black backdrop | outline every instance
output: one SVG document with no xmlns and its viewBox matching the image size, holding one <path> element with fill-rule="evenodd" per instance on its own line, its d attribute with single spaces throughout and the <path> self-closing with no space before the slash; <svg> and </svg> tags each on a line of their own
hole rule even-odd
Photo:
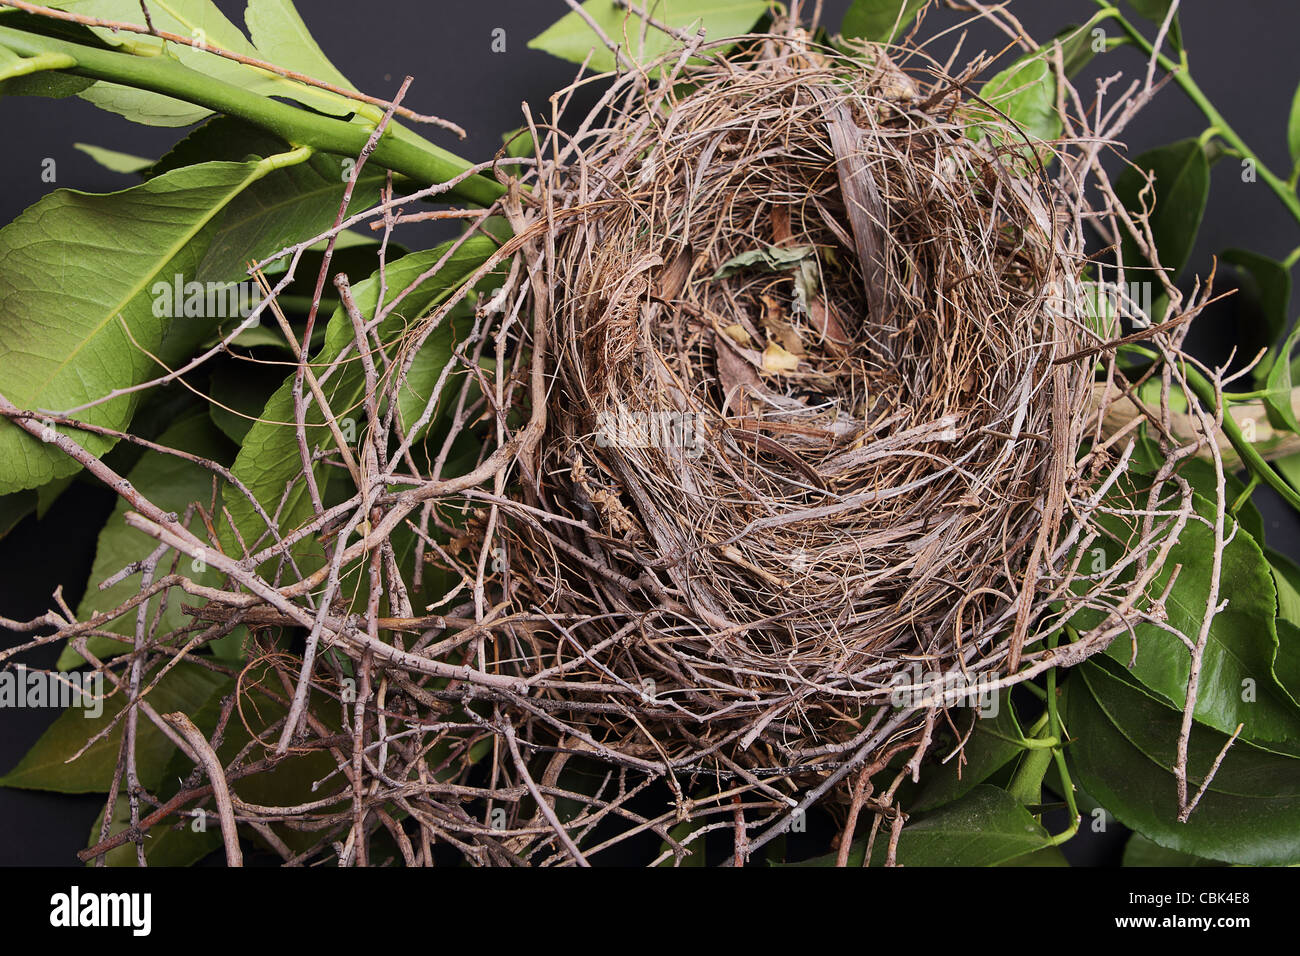
<svg viewBox="0 0 1300 956">
<path fill-rule="evenodd" d="M 298 0 L 299 11 L 326 52 L 359 89 L 390 96 L 407 73 L 416 77 L 406 104 L 457 121 L 470 133 L 463 143 L 447 133 L 431 138 L 470 160 L 486 159 L 500 144 L 500 133 L 521 125 L 520 103 L 527 100 L 540 112 L 550 92 L 565 85 L 574 75 L 571 65 L 527 48 L 526 42 L 567 10 L 562 0 L 481 0 L 472 4 L 439 0 Z M 1215 104 L 1271 169 L 1287 170 L 1286 119 L 1300 73 L 1295 37 L 1300 36 L 1300 5 L 1291 0 L 1188 1 L 1184 4 L 1183 29 L 1194 75 Z M 77 100 L 11 99 L 0 102 L 0 223 L 6 223 L 52 188 L 108 191 L 133 185 L 134 178 L 108 172 L 72 146 L 80 141 L 148 157 L 160 156 L 182 132 L 137 126 Z M 77 606 L 93 559 L 95 538 L 113 503 L 111 493 L 75 482 L 41 522 L 28 517 L 0 543 L 0 615 L 20 619 L 41 614 L 60 583 L 69 605 Z M 1191 265 L 1195 271 L 1207 272 L 1214 253 L 1234 245 L 1282 258 L 1300 243 L 1300 230 L 1262 182 L 1242 183 L 1237 164 L 1229 160 L 1215 165 L 1210 204 Z M 102 804 L 101 798 L 0 790 L 0 865 L 56 865 L 73 863 Z M 1207 123 L 1178 90 L 1170 86 L 1128 131 L 1130 153 L 1203 132 Z M 1089 0 L 1019 0 L 1012 6 L 1031 36 L 1043 42 L 1067 23 L 1082 23 L 1096 8 Z M 56 714 L 52 711 L 11 709 L 0 712 L 0 772 L 11 768 Z M 1255 495 L 1265 515 L 1270 545 L 1300 558 L 1300 519 L 1265 488 Z M 1199 318 L 1193 341 L 1207 357 L 1222 356 L 1234 336 L 1234 308 L 1228 303 Z M 1085 831 L 1065 849 L 1075 862 L 1116 863 L 1121 834 L 1092 835 Z M 1121 71 L 1132 77 L 1144 64 L 1135 50 L 1122 48 L 1096 58 L 1084 78 Z M 1006 38 L 987 29 L 972 28 L 965 49 L 1002 49 Z M 826 0 L 824 22 L 834 30 L 849 0 Z M 243 2 L 215 0 L 235 21 L 241 22 Z M 54 159 L 57 179 L 53 185 L 41 179 L 46 159 Z M 493 30 L 505 30 L 506 51 L 493 53 Z M 958 15 L 941 10 L 933 22 L 955 23 Z M 32 661 L 52 664 L 56 650 Z"/>
</svg>

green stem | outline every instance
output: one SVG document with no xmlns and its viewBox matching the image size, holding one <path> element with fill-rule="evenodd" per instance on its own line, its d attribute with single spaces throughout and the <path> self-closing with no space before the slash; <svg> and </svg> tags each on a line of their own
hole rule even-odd
<svg viewBox="0 0 1300 956">
<path fill-rule="evenodd" d="M 72 62 L 63 68 L 70 73 L 162 94 L 249 122 L 284 139 L 293 146 L 309 146 L 320 152 L 356 157 L 365 147 L 374 128 L 300 109 L 192 70 L 170 57 L 143 57 L 85 46 L 0 25 L 0 44 L 21 56 L 35 58 L 59 55 Z M 446 182 L 470 169 L 470 163 L 409 133 L 402 136 L 388 135 L 381 138 L 372 155 L 373 162 L 424 185 Z M 480 205 L 489 205 L 504 193 L 503 186 L 479 174 L 465 179 L 447 195 Z"/>
<path fill-rule="evenodd" d="M 0 83 L 5 81 L 39 72 L 67 69 L 76 65 L 75 59 L 64 54 L 50 53 L 19 60 L 8 67 L 0 71 Z"/>
<path fill-rule="evenodd" d="M 1268 484 L 1294 508 L 1300 511 L 1300 494 L 1285 480 L 1244 436 L 1235 419 L 1225 411 L 1222 417 L 1222 430 L 1235 450 L 1254 476 Z M 1213 384 L 1193 368 L 1184 365 L 1184 372 L 1193 391 L 1207 408 L 1217 408 L 1218 400 Z"/>
<path fill-rule="evenodd" d="M 1051 845 L 1059 846 L 1075 836 L 1080 826 L 1080 816 L 1074 794 L 1074 787 L 1064 757 L 1063 745 L 1052 749 L 1052 756 L 1060 776 L 1069 815 L 1070 823 L 1067 829 L 1051 838 Z M 1060 717 L 1057 684 L 1057 669 L 1054 667 L 1046 671 L 1048 732 L 1058 740 L 1064 740 L 1064 728 Z M 1055 650 L 1060 636 L 1059 632 L 1047 637 L 1047 647 Z M 1078 640 L 1079 634 L 1067 624 L 1063 630 L 1072 641 Z"/>
<path fill-rule="evenodd" d="M 1300 511 L 1300 494 L 1276 471 L 1251 442 L 1246 439 L 1235 419 L 1225 410 L 1221 427 L 1224 434 L 1247 468 L 1279 494 L 1294 508 Z M 1207 409 L 1218 408 L 1219 398 L 1212 383 L 1194 368 L 1184 363 L 1179 364 L 1192 391 Z M 1138 345 L 1130 344 L 1121 347 L 1153 361 L 1159 361 L 1160 357 L 1154 352 Z"/>
<path fill-rule="evenodd" d="M 1252 161 L 1258 174 L 1270 187 L 1296 220 L 1300 224 L 1300 200 L 1292 186 L 1268 168 L 1217 110 L 1192 77 L 1187 67 L 1187 57 L 1185 51 L 1181 54 L 1180 62 L 1176 63 L 1163 53 L 1157 55 L 1150 41 L 1110 4 L 1098 0 L 1099 5 L 1116 21 L 1134 43 L 1149 56 L 1156 55 L 1158 64 L 1171 75 L 1190 100 L 1197 106 L 1222 138 L 1242 156 Z"/>
</svg>

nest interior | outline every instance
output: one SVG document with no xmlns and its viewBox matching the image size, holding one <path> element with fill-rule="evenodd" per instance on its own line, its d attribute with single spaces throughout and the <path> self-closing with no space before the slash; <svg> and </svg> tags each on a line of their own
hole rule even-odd
<svg viewBox="0 0 1300 956">
<path fill-rule="evenodd" d="M 711 56 L 686 66 L 671 82 L 618 81 L 574 160 L 541 165 L 546 200 L 578 214 L 551 228 L 548 281 L 555 378 L 533 498 L 571 523 L 521 524 L 517 546 L 529 553 L 529 600 L 570 623 L 545 652 L 570 681 L 565 697 L 615 695 L 638 720 L 603 719 L 589 728 L 605 745 L 628 753 L 746 751 L 746 763 L 785 766 L 845 746 L 882 720 L 899 685 L 921 670 L 1008 674 L 1040 635 L 1059 532 L 1060 509 L 1077 481 L 1069 460 L 1089 419 L 1089 365 L 1055 361 L 1075 351 L 1082 333 L 1061 292 L 1077 287 L 1081 260 L 1072 230 L 1061 227 L 1043 161 L 1015 127 L 965 96 L 963 83 L 928 64 L 928 79 L 898 68 L 880 48 L 862 62 L 772 37 L 733 56 Z"/>
</svg>

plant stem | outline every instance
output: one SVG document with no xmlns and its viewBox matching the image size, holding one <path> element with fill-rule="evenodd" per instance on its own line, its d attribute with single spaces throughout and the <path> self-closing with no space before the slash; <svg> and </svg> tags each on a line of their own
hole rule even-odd
<svg viewBox="0 0 1300 956">
<path fill-rule="evenodd" d="M 1300 224 L 1300 200 L 1292 186 L 1268 168 L 1222 116 L 1192 77 L 1187 67 L 1187 56 L 1183 51 L 1180 62 L 1176 63 L 1163 53 L 1157 54 L 1150 41 L 1116 9 L 1108 3 L 1098 0 L 1103 9 L 1148 56 L 1156 55 L 1158 64 L 1170 74 L 1188 97 L 1201 111 L 1222 138 L 1242 156 L 1252 162 L 1258 174 L 1270 187 L 1296 220 Z"/>
<path fill-rule="evenodd" d="M 37 58 L 59 55 L 72 62 L 64 68 L 67 72 L 162 94 L 249 122 L 284 139 L 293 146 L 309 146 L 320 152 L 356 157 L 365 148 L 373 128 L 300 109 L 197 72 L 166 56 L 143 57 L 91 47 L 0 25 L 0 43 L 22 57 Z M 373 161 L 422 185 L 442 183 L 464 173 L 471 164 L 409 132 L 403 136 L 384 135 L 372 154 Z M 489 205 L 505 192 L 503 186 L 478 174 L 460 183 L 447 194 L 482 206 Z"/>
<path fill-rule="evenodd" d="M 1051 837 L 1051 844 L 1057 846 L 1073 838 L 1078 831 L 1081 819 L 1074 794 L 1074 787 L 1064 758 L 1063 745 L 1052 749 L 1052 755 L 1060 777 L 1070 819 L 1067 829 Z M 1057 684 L 1057 668 L 1053 667 L 1045 672 L 1047 696 L 1048 732 L 1059 741 L 1064 739 L 1064 728 L 1060 717 Z M 1054 650 L 1061 635 L 1057 632 L 1047 638 L 1047 646 Z M 1079 634 L 1067 624 L 1064 630 L 1071 641 L 1078 640 Z"/>
<path fill-rule="evenodd" d="M 72 57 L 62 54 L 50 53 L 28 58 L 21 59 L 4 69 L 0 70 L 0 82 L 40 72 L 66 69 L 76 65 L 76 61 Z"/>
</svg>

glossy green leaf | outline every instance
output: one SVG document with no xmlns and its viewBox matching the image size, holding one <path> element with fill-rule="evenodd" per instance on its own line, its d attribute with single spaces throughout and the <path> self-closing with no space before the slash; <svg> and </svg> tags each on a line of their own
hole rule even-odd
<svg viewBox="0 0 1300 956">
<path fill-rule="evenodd" d="M 100 165 L 113 172 L 128 174 L 140 173 L 154 165 L 155 161 L 134 155 L 83 143 L 75 143 L 74 147 L 92 158 Z"/>
<path fill-rule="evenodd" d="M 959 799 L 1024 752 L 1024 737 L 1011 704 L 1008 691 L 999 696 L 997 714 L 981 719 L 977 710 L 965 710 L 960 717 L 954 715 L 957 726 L 965 730 L 974 719 L 974 727 L 964 747 L 962 757 L 953 757 L 945 763 L 926 767 L 916 793 L 903 801 L 908 813 L 923 813 Z"/>
<path fill-rule="evenodd" d="M 210 379 L 209 394 L 214 403 L 209 408 L 209 414 L 214 424 L 236 444 L 241 444 L 268 401 L 284 381 L 286 365 L 249 361 L 227 360 L 214 368 Z"/>
<path fill-rule="evenodd" d="M 1278 646 L 1275 623 L 1277 597 L 1270 568 L 1258 544 L 1241 528 L 1222 552 L 1220 600 L 1227 597 L 1229 605 L 1212 619 L 1199 678 L 1195 718 L 1227 734 L 1244 724 L 1243 737 L 1271 748 L 1300 753 L 1300 711 L 1278 682 L 1272 668 Z M 1205 556 L 1214 552 L 1214 533 L 1200 521 L 1189 521 L 1147 593 L 1161 595 L 1175 568 L 1182 567 L 1166 602 L 1167 623 L 1195 641 L 1204 619 L 1212 569 Z M 1139 624 L 1133 640 L 1124 635 L 1111 644 L 1106 654 L 1128 667 L 1136 641 L 1137 655 L 1132 671 L 1134 677 L 1178 707 L 1185 699 L 1191 656 L 1180 638 L 1151 624 Z M 1199 514 L 1213 521 L 1214 505 L 1199 494 L 1193 497 Z M 1123 540 L 1137 532 L 1109 521 L 1106 526 Z M 1209 491 L 1190 469 L 1185 476 L 1199 490 Z M 1144 508 L 1144 495 L 1129 500 L 1129 507 Z M 1107 542 L 1107 556 L 1113 560 L 1116 554 L 1114 542 Z M 1229 518 L 1225 534 L 1233 527 Z"/>
<path fill-rule="evenodd" d="M 1061 44 L 1062 52 L 1062 65 L 1066 76 L 1073 79 L 1091 60 L 1098 51 L 1094 50 L 1094 40 L 1092 32 L 1095 27 L 1091 25 L 1072 25 L 1060 31 L 1053 40 Z"/>
<path fill-rule="evenodd" d="M 892 42 L 905 33 L 926 0 L 854 0 L 844 15 L 840 30 L 841 36 L 883 43 Z"/>
<path fill-rule="evenodd" d="M 1288 121 L 1287 137 L 1289 151 L 1293 164 L 1300 164 L 1300 86 L 1298 86 L 1293 98 Z"/>
<path fill-rule="evenodd" d="M 173 320 L 156 312 L 155 284 L 195 275 L 211 234 L 209 228 L 240 193 L 270 171 L 270 165 L 255 163 L 210 163 L 174 171 L 122 192 L 98 196 L 63 190 L 48 195 L 0 231 L 0 394 L 21 408 L 64 410 L 100 398 L 115 388 L 138 384 L 160 373 L 148 352 L 156 355 Z M 77 471 L 79 467 L 55 447 L 30 436 L 6 421 L 0 425 L 0 493 L 35 487 Z M 127 425 L 139 397 L 135 393 L 77 412 L 80 419 L 121 431 Z M 77 440 L 93 454 L 102 454 L 115 443 L 109 438 L 80 433 Z"/>
<path fill-rule="evenodd" d="M 1180 473 L 1203 497 L 1208 498 L 1214 494 L 1215 470 L 1212 461 L 1196 458 L 1183 463 Z M 1265 538 L 1264 519 L 1252 497 L 1246 497 L 1237 509 L 1235 516 L 1245 531 L 1261 546 Z M 1238 475 L 1224 470 L 1225 496 L 1229 508 L 1244 495 L 1247 485 Z M 1157 397 L 1152 407 L 1159 407 Z"/>
<path fill-rule="evenodd" d="M 23 57 L 0 45 L 0 76 L 8 75 L 7 79 L 0 79 L 0 97 L 33 95 L 54 98 L 62 98 L 79 94 L 94 84 L 94 80 L 58 71 L 46 70 L 26 72 L 30 67 L 22 64 Z M 13 8 L 2 8 L 7 12 L 14 12 Z"/>
<path fill-rule="evenodd" d="M 1275 259 L 1247 250 L 1233 248 L 1224 250 L 1219 257 L 1222 262 L 1232 266 L 1238 280 L 1237 311 L 1244 319 L 1238 321 L 1239 338 L 1251 337 L 1245 343 L 1248 347 L 1256 344 L 1271 346 L 1270 351 L 1252 371 L 1256 381 L 1263 385 L 1277 357 L 1286 330 L 1292 282 L 1289 270 Z"/>
<path fill-rule="evenodd" d="M 123 694 L 119 692 L 105 698 L 102 713 L 97 717 L 88 717 L 85 710 L 75 708 L 64 711 L 36 742 L 14 769 L 0 778 L 0 786 L 71 793 L 108 792 L 117 763 L 124 726 L 122 722 L 72 763 L 66 763 L 91 738 L 105 728 L 122 709 Z M 225 678 L 197 665 L 182 663 L 172 668 L 145 699 L 160 713 L 181 711 L 194 715 L 226 682 Z M 163 771 L 176 749 L 174 744 L 143 715 L 138 722 L 137 763 L 141 784 L 150 789 L 157 787 L 163 778 Z M 105 692 L 112 686 L 105 680 Z"/>
<path fill-rule="evenodd" d="M 1270 548 L 1265 548 L 1265 555 L 1273 575 L 1277 594 L 1277 617 L 1300 626 L 1300 566 L 1288 556 Z"/>
<path fill-rule="evenodd" d="M 1052 141 L 1062 136 L 1063 127 L 1056 109 L 1056 80 L 1054 70 L 1043 51 L 1036 51 L 992 77 L 981 88 L 980 95 L 982 99 L 1017 125 L 1032 140 Z M 1002 145 L 1017 149 L 1023 145 L 1017 136 Z M 988 113 L 981 105 L 973 109 L 975 117 Z"/>
<path fill-rule="evenodd" d="M 1053 846 L 1048 846 L 1021 856 L 1013 858 L 997 865 L 1002 868 L 1039 868 L 1046 867 L 1057 868 L 1070 866 L 1069 862 L 1059 847 Z"/>
<path fill-rule="evenodd" d="M 1122 866 L 1129 867 L 1216 867 L 1224 865 L 1214 860 L 1208 860 L 1174 850 L 1167 849 L 1155 843 L 1138 833 L 1134 833 L 1126 843 L 1123 855 Z"/>
<path fill-rule="evenodd" d="M 293 375 L 289 375 L 267 404 L 259 420 L 248 432 L 232 470 L 274 515 L 287 488 L 294 483 L 281 512 L 280 531 L 286 535 L 311 515 L 311 499 L 302 476 L 302 466 L 294 422 Z M 420 284 L 382 325 L 378 333 L 383 342 L 394 343 L 407 322 L 414 322 L 442 301 L 482 264 L 496 247 L 490 239 L 476 238 L 465 242 L 437 273 Z M 353 416 L 357 434 L 362 434 L 364 374 L 352 348 L 352 358 L 322 386 L 333 412 L 339 418 Z M 387 267 L 387 303 L 440 261 L 450 248 L 449 243 L 428 251 L 410 254 Z M 324 345 L 313 361 L 318 368 L 337 360 L 352 345 L 354 334 L 350 319 L 340 307 L 329 321 Z M 232 498 L 228 508 L 241 536 L 250 547 L 267 532 L 265 523 L 248 502 Z M 306 415 L 309 446 L 333 446 L 333 439 L 315 402 Z M 364 316 L 374 316 L 380 287 L 376 276 L 354 287 L 355 299 Z M 454 332 L 448 320 L 424 344 L 431 354 L 450 356 Z M 226 553 L 237 553 L 239 549 L 227 526 L 222 527 Z M 301 553 L 304 560 L 315 554 L 314 546 L 308 542 Z M 316 473 L 323 477 L 328 466 L 316 465 Z"/>
<path fill-rule="evenodd" d="M 254 45 L 264 59 L 277 65 L 345 89 L 357 90 L 326 56 L 304 23 L 291 0 L 249 0 L 245 15 L 245 21 Z"/>
<path fill-rule="evenodd" d="M 37 490 L 27 490 L 0 496 L 0 540 L 4 537 L 27 516 L 36 512 L 39 500 Z"/>
<path fill-rule="evenodd" d="M 1263 750 L 1239 738 L 1229 750 L 1210 786 L 1186 824 L 1177 821 L 1177 795 L 1173 770 L 1182 714 L 1144 689 L 1111 662 L 1093 660 L 1072 671 L 1066 695 L 1066 725 L 1072 741 L 1066 752 L 1074 777 L 1121 822 L 1165 848 L 1225 862 L 1259 865 L 1300 863 L 1300 760 Z M 1189 742 L 1189 785 L 1195 793 L 1228 738 L 1220 732 L 1195 724 Z"/>
<path fill-rule="evenodd" d="M 1286 480 L 1292 487 L 1300 490 L 1300 453 L 1276 458 L 1272 463 L 1274 467 Z"/>
<path fill-rule="evenodd" d="M 1276 623 L 1279 640 L 1278 654 L 1274 662 L 1274 670 L 1279 682 L 1288 693 L 1292 700 L 1300 704 L 1300 626 L 1289 620 L 1279 619 Z"/>
<path fill-rule="evenodd" d="M 1018 802 L 1004 790 L 981 783 L 959 800 L 906 824 L 899 836 L 897 862 L 903 866 L 929 867 L 996 866 L 1051 846 L 1051 837 Z M 866 839 L 855 842 L 848 861 L 850 866 L 862 866 Z M 833 866 L 837 855 L 832 854 L 798 864 L 802 866 Z M 878 838 L 873 851 L 873 864 L 884 863 L 886 841 Z"/>
<path fill-rule="evenodd" d="M 168 43 L 163 54 L 163 42 L 150 36 L 93 28 L 102 41 L 131 50 L 174 57 L 179 63 L 204 75 L 262 95 L 285 97 L 331 115 L 347 115 L 356 107 L 338 95 L 317 89 L 194 47 Z M 210 0 L 150 0 L 150 11 L 155 28 L 251 58 L 276 62 L 255 47 L 238 27 Z M 96 105 L 142 124 L 173 127 L 190 125 L 212 115 L 209 110 L 159 94 L 100 81 L 79 95 Z M 57 0 L 50 5 L 85 15 L 138 24 L 142 19 L 139 0 Z M 293 39 L 286 38 L 280 48 L 294 46 Z M 285 21 L 271 17 L 278 27 Z"/>
<path fill-rule="evenodd" d="M 661 0 L 654 5 L 653 19 L 679 30 L 694 30 L 703 26 L 710 41 L 746 34 L 769 7 L 767 0 Z M 673 37 L 645 23 L 612 0 L 587 0 L 581 5 L 590 18 L 599 25 L 610 40 L 619 45 L 629 59 L 639 64 L 646 64 L 680 45 Z M 616 67 L 614 55 L 578 12 L 571 11 L 527 44 L 573 63 L 583 63 L 591 54 L 590 68 L 598 72 L 610 71 Z"/>
<path fill-rule="evenodd" d="M 102 591 L 97 585 L 127 566 L 148 556 L 157 546 L 156 540 L 125 524 L 124 516 L 133 507 L 120 497 L 98 540 L 96 554 L 84 595 L 76 613 L 81 621 L 99 612 L 115 608 L 138 592 L 141 579 L 138 573 Z M 188 506 L 197 502 L 206 509 L 211 506 L 214 474 L 210 471 L 183 458 L 147 451 L 126 477 L 135 489 L 160 508 L 182 516 Z M 159 438 L 159 444 L 212 460 L 228 459 L 228 446 L 201 408 L 176 423 Z M 179 588 L 170 588 L 165 594 L 166 606 L 153 633 L 158 637 L 191 623 L 182 610 L 182 603 L 197 603 Z M 129 646 L 97 634 L 87 639 L 88 650 L 101 659 L 128 651 Z M 196 571 L 188 557 L 180 556 L 179 571 L 204 584 L 219 585 L 220 577 L 214 570 Z M 135 635 L 136 615 L 134 611 L 102 628 L 131 638 Z M 66 646 L 56 666 L 60 669 L 74 669 L 85 661 L 71 646 Z M 160 594 L 149 601 L 148 621 L 152 623 L 165 595 Z M 157 577 L 169 573 L 175 552 L 168 552 L 161 561 Z"/>
<path fill-rule="evenodd" d="M 351 796 L 345 779 L 337 775 L 337 764 L 328 750 L 311 750 L 292 754 L 278 763 L 273 769 L 244 777 L 234 786 L 241 799 L 262 806 L 286 807 L 317 800 L 341 789 Z M 242 695 L 226 727 L 217 757 L 226 765 L 253 743 L 246 760 L 255 761 L 273 755 L 279 737 L 278 724 L 287 714 L 285 704 L 256 689 L 260 686 L 272 688 L 283 696 L 282 689 L 265 664 L 253 663 L 241 678 Z M 273 823 L 272 829 L 290 848 L 301 851 L 320 840 L 320 831 L 303 831 Z M 224 694 L 213 695 L 191 718 L 206 732 L 217 724 Z M 185 779 L 194 768 L 193 762 L 177 749 L 168 764 L 164 776 L 170 780 Z M 332 730 L 338 731 L 338 703 L 331 701 L 326 705 L 314 707 L 313 714 Z M 209 802 L 209 830 L 220 827 Z M 241 830 L 241 835 L 256 837 L 252 831 Z M 317 788 L 317 781 L 326 781 Z"/>
<path fill-rule="evenodd" d="M 1292 404 L 1292 370 L 1291 357 L 1300 338 L 1300 324 L 1296 325 L 1283 344 L 1266 377 L 1266 387 L 1264 397 L 1266 413 L 1270 424 L 1280 431 L 1300 432 L 1300 423 L 1297 419 Z"/>
<path fill-rule="evenodd" d="M 1128 0 L 1128 4 L 1141 16 L 1158 25 L 1162 23 L 1167 15 L 1171 4 L 1171 0 Z M 1182 46 L 1181 31 L 1178 14 L 1176 14 L 1170 28 L 1168 36 L 1174 50 L 1180 50 Z M 1154 33 L 1149 37 L 1154 41 Z"/>
<path fill-rule="evenodd" d="M 149 867 L 186 867 L 198 862 L 223 845 L 216 813 L 209 813 L 203 823 L 204 831 L 194 830 L 195 821 L 186 818 L 181 828 L 177 829 L 174 821 L 156 826 L 147 831 L 144 844 L 146 862 Z M 135 843 L 128 842 L 108 852 L 105 856 L 105 864 L 110 867 L 130 868 L 139 865 Z M 120 794 L 116 801 L 110 833 L 114 834 L 130 827 L 130 807 L 128 797 Z M 87 847 L 99 844 L 103 820 L 102 810 L 90 830 Z M 140 817 L 146 816 L 153 808 L 142 802 L 140 806 Z M 95 866 L 95 861 L 89 861 L 87 866 Z"/>
<path fill-rule="evenodd" d="M 249 259 L 259 259 L 274 254 L 293 242 L 311 238 L 333 225 L 353 166 L 352 158 L 315 155 L 306 161 L 275 170 L 237 196 L 223 215 L 200 265 L 201 278 L 225 279 L 244 276 Z M 151 171 L 154 176 L 192 164 L 216 160 L 235 162 L 281 155 L 292 147 L 277 137 L 231 117 L 216 117 L 190 134 L 163 157 Z M 354 186 L 351 208 L 355 212 L 376 203 L 386 178 L 382 169 L 365 170 Z M 274 330 L 274 320 L 268 315 L 263 324 Z M 355 240 L 343 240 L 344 247 Z"/>
<path fill-rule="evenodd" d="M 684 844 L 688 852 L 678 864 L 675 856 L 671 855 L 658 865 L 662 867 L 699 868 L 707 867 L 705 837 L 697 837 L 689 843 Z M 671 828 L 669 832 L 673 839 L 680 844 L 707 824 L 707 819 L 684 821 Z M 664 840 L 659 849 L 660 854 L 673 852 L 671 846 Z"/>
<path fill-rule="evenodd" d="M 1192 251 L 1208 199 L 1210 175 L 1208 160 L 1200 143 L 1193 137 L 1143 153 L 1133 162 L 1137 169 L 1127 165 L 1114 182 L 1114 191 L 1126 209 L 1136 213 L 1150 209 L 1150 224 L 1161 265 L 1175 276 L 1181 271 Z M 1151 266 L 1126 231 L 1122 244 L 1126 267 L 1142 270 Z M 1147 193 L 1144 172 L 1154 175 L 1154 185 Z M 1129 277 L 1132 282 L 1143 277 L 1140 271 Z"/>
</svg>

